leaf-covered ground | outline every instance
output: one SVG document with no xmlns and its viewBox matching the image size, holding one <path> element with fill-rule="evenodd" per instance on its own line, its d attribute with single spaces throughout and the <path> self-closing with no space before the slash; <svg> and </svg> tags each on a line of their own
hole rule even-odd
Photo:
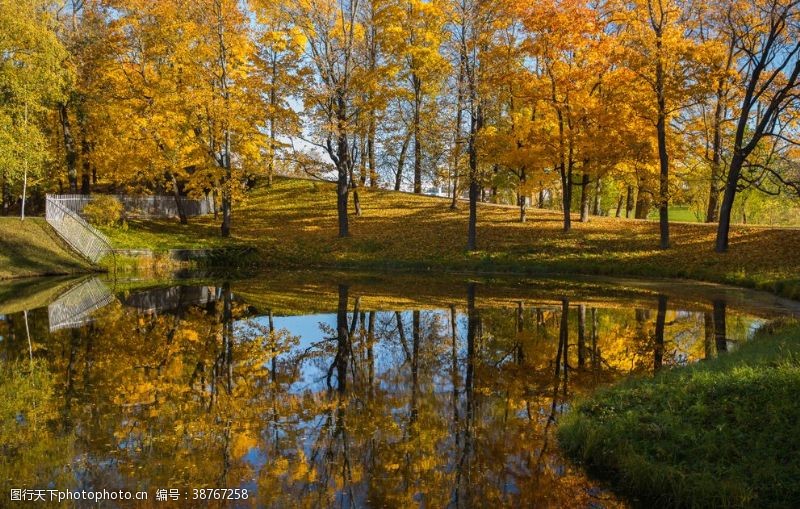
<svg viewBox="0 0 800 509">
<path fill-rule="evenodd" d="M 800 230 L 759 227 L 734 227 L 728 254 L 713 253 L 714 225 L 677 223 L 671 226 L 672 249 L 658 250 L 658 223 L 593 216 L 588 223 L 573 222 L 573 232 L 562 233 L 561 212 L 529 209 L 527 223 L 518 222 L 518 209 L 487 204 L 479 205 L 478 252 L 466 253 L 467 204 L 462 203 L 459 210 L 452 211 L 446 199 L 379 190 L 359 189 L 363 216 L 351 216 L 351 237 L 343 239 L 337 237 L 334 184 L 299 179 L 277 178 L 271 188 L 259 185 L 244 203 L 233 208 L 233 243 L 256 246 L 264 266 L 377 268 L 532 273 L 574 273 L 682 277 L 764 288 L 789 297 L 800 298 Z M 189 226 L 179 226 L 176 221 L 129 222 L 129 230 L 111 232 L 112 240 L 118 247 L 166 249 L 180 247 L 221 246 L 218 222 L 209 217 L 191 219 Z"/>
</svg>

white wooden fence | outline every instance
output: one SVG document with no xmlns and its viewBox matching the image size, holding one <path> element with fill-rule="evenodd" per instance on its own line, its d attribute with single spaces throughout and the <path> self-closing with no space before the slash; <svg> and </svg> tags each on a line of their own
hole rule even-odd
<svg viewBox="0 0 800 509">
<path fill-rule="evenodd" d="M 150 218 L 175 217 L 179 215 L 175 196 L 159 195 L 111 195 L 123 205 L 126 215 L 130 217 L 146 217 Z M 213 197 L 209 196 L 200 200 L 181 197 L 180 200 L 184 211 L 188 217 L 210 214 L 214 211 Z M 84 207 L 99 195 L 66 194 L 68 195 L 48 195 L 79 216 L 83 214 Z"/>
<path fill-rule="evenodd" d="M 112 250 L 110 243 L 105 236 L 90 225 L 81 217 L 63 204 L 61 200 L 51 195 L 46 195 L 46 220 L 68 245 L 91 262 L 95 263 Z"/>
</svg>

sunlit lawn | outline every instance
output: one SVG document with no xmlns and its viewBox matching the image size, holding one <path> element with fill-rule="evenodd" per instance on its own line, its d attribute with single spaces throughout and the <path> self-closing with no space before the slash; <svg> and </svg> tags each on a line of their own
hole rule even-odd
<svg viewBox="0 0 800 509">
<path fill-rule="evenodd" d="M 800 230 L 757 227 L 734 227 L 729 254 L 713 253 L 714 225 L 680 223 L 671 225 L 672 250 L 658 250 L 658 226 L 656 222 L 594 217 L 587 223 L 574 222 L 572 232 L 563 234 L 560 212 L 530 209 L 527 223 L 519 223 L 517 209 L 486 204 L 479 207 L 478 252 L 465 253 L 467 217 L 466 203 L 456 211 L 449 210 L 449 200 L 380 190 L 360 189 L 363 216 L 351 216 L 351 238 L 337 238 L 334 184 L 295 179 L 278 178 L 272 187 L 259 186 L 243 204 L 236 204 L 233 214 L 233 243 L 257 247 L 266 266 L 337 266 L 341 267 L 470 270 L 509 272 L 570 272 L 693 278 L 767 288 L 787 296 L 800 297 Z M 127 232 L 112 232 L 113 243 L 124 248 L 216 247 L 228 244 L 219 237 L 219 225 L 211 216 L 191 219 L 189 226 L 179 226 L 176 221 L 131 222 Z"/>
</svg>

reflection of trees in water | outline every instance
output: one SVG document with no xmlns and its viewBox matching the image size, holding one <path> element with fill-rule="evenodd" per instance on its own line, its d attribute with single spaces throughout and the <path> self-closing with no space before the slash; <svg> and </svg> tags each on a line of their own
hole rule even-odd
<svg viewBox="0 0 800 509">
<path fill-rule="evenodd" d="M 0 320 L 0 354 L 7 365 L 28 361 L 30 354 L 47 360 L 54 397 L 42 397 L 54 435 L 41 435 L 50 445 L 68 442 L 76 454 L 60 461 L 74 461 L 85 482 L 95 486 L 132 488 L 145 480 L 149 486 L 257 486 L 265 506 L 469 506 L 477 504 L 587 504 L 593 500 L 586 477 L 563 462 L 553 441 L 553 428 L 569 399 L 631 372 L 645 372 L 682 361 L 675 352 L 699 359 L 727 348 L 724 304 L 714 304 L 711 313 L 680 313 L 669 309 L 666 297 L 657 297 L 652 310 L 608 309 L 564 299 L 557 305 L 516 302 L 509 308 L 482 308 L 479 287 L 470 283 L 464 296 L 443 310 L 366 310 L 347 285 L 339 285 L 335 330 L 325 330 L 328 337 L 301 351 L 286 331 L 276 331 L 269 311 L 264 325 L 243 319 L 247 309 L 233 299 L 229 285 L 223 285 L 216 301 L 167 313 L 139 313 L 115 304 L 101 311 L 91 326 L 49 334 L 40 313 L 31 312 L 27 332 L 22 313 Z M 325 366 L 319 383 L 297 388 L 305 362 Z"/>
</svg>

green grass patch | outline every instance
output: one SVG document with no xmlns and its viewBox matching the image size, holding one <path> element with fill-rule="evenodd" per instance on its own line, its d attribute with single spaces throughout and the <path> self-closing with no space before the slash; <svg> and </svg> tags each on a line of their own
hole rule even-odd
<svg viewBox="0 0 800 509">
<path fill-rule="evenodd" d="M 690 222 L 695 223 L 704 221 L 703 219 L 698 217 L 691 207 L 686 205 L 677 205 L 673 206 L 670 206 L 668 212 L 669 221 L 682 222 Z M 659 209 L 654 209 L 649 214 L 648 219 L 655 220 L 659 219 Z"/>
<path fill-rule="evenodd" d="M 638 504 L 664 507 L 795 507 L 800 498 L 800 407 L 796 402 L 800 389 L 800 325 L 793 322 L 760 331 L 755 339 L 745 344 L 734 353 L 686 367 L 663 372 L 650 379 L 634 379 L 602 391 L 577 404 L 562 418 L 558 431 L 559 443 L 569 456 L 612 484 Z"/>
<path fill-rule="evenodd" d="M 182 225 L 176 220 L 165 219 L 148 221 L 140 220 L 131 220 L 127 222 L 127 227 L 96 227 L 107 236 L 114 247 L 118 249 L 149 249 L 155 251 L 164 251 L 172 249 L 190 249 L 219 247 L 231 244 L 230 239 L 223 239 L 220 235 L 219 228 L 212 224 L 204 218 L 203 220 L 195 220 L 189 225 Z"/>
</svg>

